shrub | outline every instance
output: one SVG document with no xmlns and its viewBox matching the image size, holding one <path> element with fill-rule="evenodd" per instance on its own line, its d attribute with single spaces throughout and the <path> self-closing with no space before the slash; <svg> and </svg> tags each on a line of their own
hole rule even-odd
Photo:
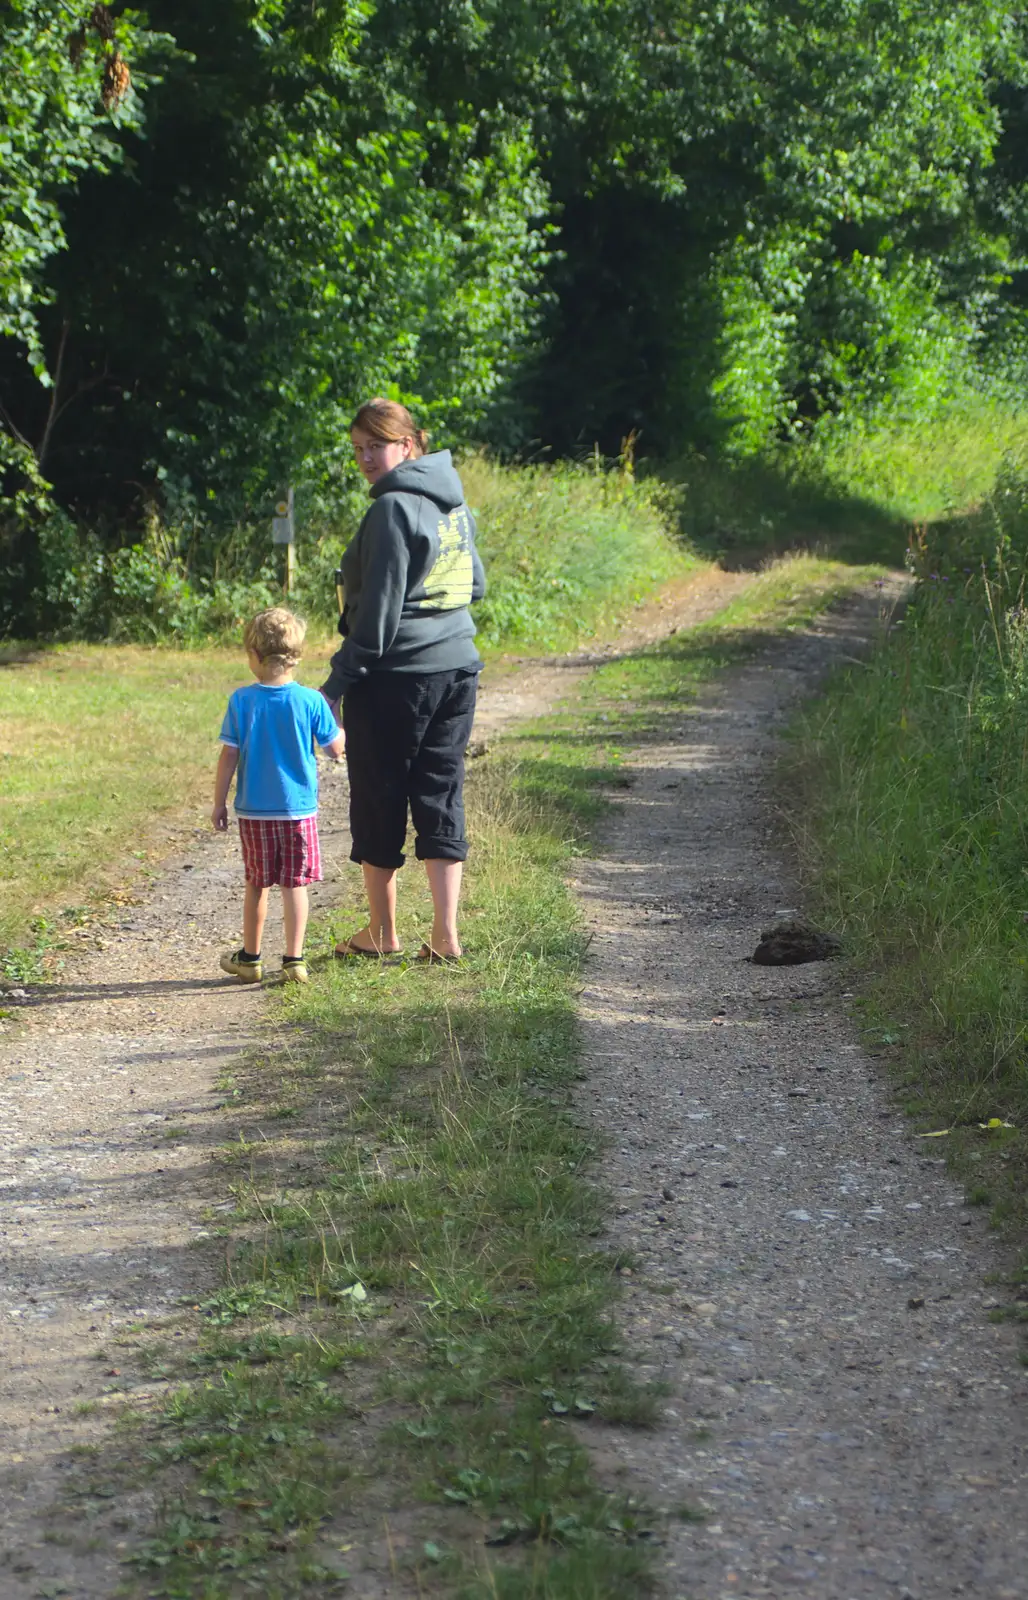
<svg viewBox="0 0 1028 1600">
<path fill-rule="evenodd" d="M 505 468 L 481 455 L 462 463 L 467 498 L 477 513 L 489 588 L 475 615 L 482 641 L 492 647 L 554 648 L 594 631 L 605 618 L 618 614 L 689 562 L 670 530 L 673 495 L 655 482 L 636 483 L 630 470 L 606 470 L 603 464 Z M 282 553 L 273 549 L 264 526 L 241 525 L 214 546 L 188 517 L 176 529 L 151 518 L 139 543 L 108 552 L 98 535 L 55 514 L 44 529 L 34 615 L 40 632 L 65 637 L 144 643 L 172 642 L 186 645 L 237 636 L 247 616 L 282 598 Z M 344 493 L 337 523 L 316 514 L 298 514 L 297 579 L 292 602 L 310 621 L 333 627 L 337 619 L 334 571 L 367 503 Z"/>
<path fill-rule="evenodd" d="M 502 468 L 485 456 L 474 456 L 460 464 L 466 495 L 478 521 L 480 548 L 488 579 L 487 597 L 474 610 L 480 637 L 486 645 L 555 648 L 595 631 L 604 619 L 622 612 L 689 564 L 691 557 L 672 531 L 676 502 L 671 490 L 654 480 L 636 482 L 630 470 L 605 470 L 601 463 Z"/>
</svg>

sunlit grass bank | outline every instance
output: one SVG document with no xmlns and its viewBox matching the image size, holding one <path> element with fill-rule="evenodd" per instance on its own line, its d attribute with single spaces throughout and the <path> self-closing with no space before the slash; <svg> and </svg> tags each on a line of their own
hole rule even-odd
<svg viewBox="0 0 1028 1600">
<path fill-rule="evenodd" d="M 154 839 L 154 826 L 171 813 L 199 824 L 208 814 L 217 736 L 227 694 L 249 676 L 240 650 L 150 651 L 129 647 L 64 646 L 40 652 L 0 652 L 0 958 L 5 946 L 25 944 L 34 934 L 57 938 L 79 908 L 92 908 L 113 883 L 124 881 L 133 850 L 144 856 Z"/>
<path fill-rule="evenodd" d="M 467 496 L 478 517 L 480 545 L 488 576 L 488 593 L 475 613 L 482 641 L 490 649 L 547 650 L 566 646 L 610 626 L 663 583 L 703 563 L 676 534 L 676 501 L 668 487 L 654 480 L 639 483 L 625 473 L 569 464 L 507 469 L 483 457 L 471 457 L 460 464 Z"/>
<path fill-rule="evenodd" d="M 982 397 L 968 397 L 962 404 L 926 421 L 882 415 L 864 427 L 853 425 L 828 437 L 812 455 L 832 483 L 908 524 L 924 523 L 959 513 L 988 499 L 1006 463 L 1028 449 L 1028 415 Z"/>
<path fill-rule="evenodd" d="M 683 535 L 692 547 L 732 565 L 803 547 L 852 563 L 876 561 L 895 567 L 902 565 L 913 529 L 988 503 L 998 482 L 1028 456 L 1028 415 L 983 400 L 969 399 L 964 406 L 924 422 L 881 415 L 860 427 L 855 423 L 757 457 L 734 461 L 688 456 L 670 464 L 666 472 L 679 488 L 678 512 Z"/>
<path fill-rule="evenodd" d="M 872 1041 L 891 1059 L 922 1132 L 944 1135 L 924 1148 L 958 1155 L 972 1200 L 994 1206 L 996 1219 L 1015 1217 L 1023 1240 L 1028 1172 L 1028 626 L 1025 609 L 1028 538 L 1028 482 L 1015 470 L 1006 470 L 993 492 L 968 514 L 921 528 L 914 546 L 921 588 L 904 621 L 870 663 L 850 669 L 801 719 L 792 774 L 802 801 L 789 809 L 807 821 L 802 839 L 811 894 L 822 916 L 844 933 L 855 966 L 868 974 L 865 1007 Z"/>
</svg>

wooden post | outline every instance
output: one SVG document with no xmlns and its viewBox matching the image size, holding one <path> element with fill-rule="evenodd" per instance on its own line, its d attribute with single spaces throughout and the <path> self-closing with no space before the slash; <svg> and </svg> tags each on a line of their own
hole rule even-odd
<svg viewBox="0 0 1028 1600">
<path fill-rule="evenodd" d="M 275 514 L 272 520 L 272 543 L 286 546 L 284 587 L 286 595 L 290 594 L 295 586 L 296 570 L 295 532 L 294 519 L 294 491 L 289 487 L 285 496 L 276 503 Z"/>
</svg>

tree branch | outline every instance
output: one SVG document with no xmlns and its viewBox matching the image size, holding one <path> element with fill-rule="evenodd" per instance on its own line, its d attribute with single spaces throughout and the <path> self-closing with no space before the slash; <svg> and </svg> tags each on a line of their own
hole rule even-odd
<svg viewBox="0 0 1028 1600">
<path fill-rule="evenodd" d="M 0 420 L 17 443 L 27 449 L 32 450 L 30 442 L 17 427 L 4 404 L 0 400 Z"/>
<path fill-rule="evenodd" d="M 38 466 L 41 470 L 48 451 L 54 427 L 59 416 L 64 408 L 59 403 L 59 394 L 70 327 L 70 320 L 63 321 L 57 358 L 50 405 L 44 431 L 36 454 Z"/>
</svg>

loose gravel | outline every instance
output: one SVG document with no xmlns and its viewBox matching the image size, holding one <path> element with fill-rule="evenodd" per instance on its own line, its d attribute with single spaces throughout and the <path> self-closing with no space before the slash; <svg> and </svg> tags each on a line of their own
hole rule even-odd
<svg viewBox="0 0 1028 1600">
<path fill-rule="evenodd" d="M 625 762 L 634 785 L 606 828 L 597 859 L 584 863 L 578 881 L 594 942 L 582 1002 L 589 1069 L 579 1113 L 610 1141 L 602 1175 L 617 1201 L 610 1248 L 629 1252 L 623 1334 L 642 1377 L 670 1385 L 658 1434 L 608 1432 L 596 1452 L 606 1482 L 670 1516 L 658 1562 L 664 1593 L 675 1600 L 732 1600 L 809 1595 L 814 1600 L 1021 1600 L 1028 1595 L 1028 1522 L 1025 1517 L 1028 1382 L 1014 1331 L 988 1321 L 1000 1252 L 980 1213 L 967 1209 L 935 1146 L 918 1143 L 856 1035 L 836 963 L 770 968 L 748 963 L 763 926 L 798 903 L 768 791 L 768 766 L 782 718 L 832 660 L 861 646 L 875 621 L 868 599 L 710 686 L 667 743 L 640 749 Z"/>
</svg>

